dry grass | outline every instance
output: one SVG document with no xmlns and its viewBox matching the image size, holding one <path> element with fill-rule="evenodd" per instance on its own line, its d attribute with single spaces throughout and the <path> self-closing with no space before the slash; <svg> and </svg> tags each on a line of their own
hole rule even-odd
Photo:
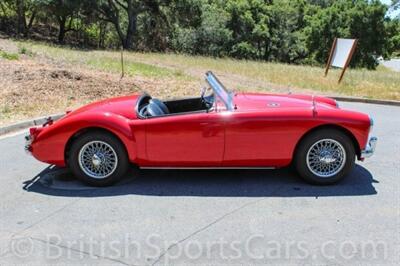
<svg viewBox="0 0 400 266">
<path fill-rule="evenodd" d="M 332 95 L 338 95 L 355 96 L 368 98 L 400 100 L 400 73 L 393 71 L 381 66 L 376 71 L 372 71 L 364 69 L 353 69 L 347 70 L 344 79 L 340 85 L 337 81 L 341 70 L 331 69 L 328 76 L 324 77 L 324 69 L 319 67 L 301 66 L 283 64 L 227 59 L 216 59 L 204 57 L 194 57 L 182 55 L 164 54 L 148 54 L 132 53 L 127 56 L 132 60 L 168 66 L 180 69 L 194 69 L 201 73 L 209 69 L 225 75 L 232 75 L 240 76 L 249 80 L 257 81 L 261 84 L 258 88 L 251 84 L 238 84 L 238 88 L 242 90 L 265 90 L 286 88 L 295 91 L 313 91 L 317 93 Z"/>
<path fill-rule="evenodd" d="M 124 53 L 125 69 L 125 76 L 120 82 L 120 53 L 115 51 L 84 51 L 31 42 L 17 42 L 0 38 L 0 50 L 6 54 L 18 54 L 17 58 L 0 57 L 0 81 L 3 85 L 0 89 L 0 124 L 6 124 L 27 118 L 57 112 L 76 107 L 95 100 L 120 95 L 132 94 L 142 89 L 163 98 L 173 98 L 189 95 L 197 95 L 205 71 L 214 70 L 230 88 L 243 91 L 305 92 L 332 95 L 343 95 L 385 99 L 400 100 L 400 73 L 380 67 L 377 71 L 359 70 L 348 70 L 342 84 L 337 84 L 339 70 L 331 70 L 327 78 L 322 77 L 324 70 L 318 67 L 298 66 L 250 61 L 242 61 L 230 59 L 218 59 L 171 54 L 141 53 Z"/>
<path fill-rule="evenodd" d="M 314 91 L 321 94 L 354 96 L 370 98 L 400 100 L 400 73 L 380 66 L 376 72 L 364 69 L 352 69 L 348 70 L 342 83 L 337 83 L 341 70 L 331 69 L 328 77 L 323 77 L 324 69 L 319 67 L 301 66 L 273 63 L 227 59 L 215 59 L 207 57 L 179 55 L 174 54 L 140 53 L 126 53 L 124 57 L 128 70 L 132 70 L 131 75 L 139 74 L 157 77 L 168 75 L 177 78 L 182 78 L 185 74 L 196 78 L 200 80 L 203 76 L 205 71 L 212 70 L 227 77 L 227 81 L 231 76 L 238 81 L 232 84 L 235 89 L 246 90 L 271 90 Z M 31 49 L 46 56 L 76 63 L 80 62 L 94 68 L 111 71 L 120 71 L 120 53 L 111 51 L 80 51 L 55 47 L 34 43 L 27 43 Z M 155 68 L 147 72 L 146 68 Z"/>
</svg>

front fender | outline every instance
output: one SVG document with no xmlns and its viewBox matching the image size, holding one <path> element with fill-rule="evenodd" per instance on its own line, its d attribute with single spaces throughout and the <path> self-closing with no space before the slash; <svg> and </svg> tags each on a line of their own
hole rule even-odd
<svg viewBox="0 0 400 266">
<path fill-rule="evenodd" d="M 317 119 L 321 121 L 325 124 L 334 124 L 343 128 L 350 132 L 357 142 L 360 150 L 364 149 L 367 143 L 370 130 L 370 117 L 366 114 L 358 112 L 342 109 L 317 109 Z"/>
<path fill-rule="evenodd" d="M 136 139 L 132 131 L 130 120 L 120 115 L 107 112 L 102 113 L 82 113 L 71 116 L 67 116 L 48 127 L 44 127 L 36 137 L 32 145 L 32 153 L 34 157 L 41 161 L 59 166 L 65 166 L 65 152 L 68 143 L 74 135 L 84 130 L 96 128 L 106 130 L 118 137 L 124 145 L 128 153 L 130 161 L 134 161 L 136 158 Z"/>
</svg>

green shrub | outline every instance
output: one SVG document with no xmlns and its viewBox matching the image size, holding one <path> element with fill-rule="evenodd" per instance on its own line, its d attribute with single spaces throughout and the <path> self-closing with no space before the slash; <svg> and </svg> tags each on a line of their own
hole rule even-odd
<svg viewBox="0 0 400 266">
<path fill-rule="evenodd" d="M 27 56 L 32 56 L 34 55 L 33 52 L 24 46 L 20 47 L 19 46 L 18 53 L 20 54 L 29 55 Z"/>
<path fill-rule="evenodd" d="M 249 59 L 256 58 L 257 54 L 257 50 L 250 44 L 247 42 L 241 42 L 239 43 L 234 45 L 232 48 L 231 54 L 235 57 L 241 59 Z"/>
<path fill-rule="evenodd" d="M 18 54 L 13 53 L 9 53 L 5 51 L 0 50 L 0 57 L 8 60 L 18 60 L 19 58 Z"/>
</svg>

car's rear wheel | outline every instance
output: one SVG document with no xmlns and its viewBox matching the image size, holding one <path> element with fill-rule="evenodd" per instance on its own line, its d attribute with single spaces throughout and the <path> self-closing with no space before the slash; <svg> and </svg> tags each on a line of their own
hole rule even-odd
<svg viewBox="0 0 400 266">
<path fill-rule="evenodd" d="M 100 131 L 92 131 L 81 136 L 72 143 L 69 160 L 69 166 L 74 175 L 86 183 L 93 186 L 107 186 L 113 184 L 122 178 L 127 171 L 129 166 L 128 157 L 124 146 L 117 138 L 110 134 Z"/>
<path fill-rule="evenodd" d="M 312 133 L 302 140 L 297 149 L 294 162 L 297 171 L 303 179 L 311 183 L 321 185 L 331 184 L 337 182 L 346 176 L 354 166 L 355 160 L 355 150 L 351 139 L 344 133 L 338 130 L 332 129 L 322 129 Z"/>
</svg>

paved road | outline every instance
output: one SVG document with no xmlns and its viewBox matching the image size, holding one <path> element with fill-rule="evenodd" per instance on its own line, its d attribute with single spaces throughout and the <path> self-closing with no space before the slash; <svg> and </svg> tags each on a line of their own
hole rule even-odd
<svg viewBox="0 0 400 266">
<path fill-rule="evenodd" d="M 289 264 L 371 264 L 376 263 L 394 265 L 399 263 L 400 245 L 400 188 L 400 108 L 366 104 L 342 103 L 342 106 L 370 113 L 375 119 L 375 133 L 379 138 L 378 148 L 374 157 L 364 163 L 360 163 L 345 181 L 335 186 L 321 187 L 307 185 L 287 170 L 195 171 L 134 171 L 129 175 L 138 175 L 136 179 L 128 178 L 118 185 L 110 188 L 94 189 L 83 186 L 61 170 L 47 169 L 45 165 L 24 154 L 22 150 L 22 135 L 0 140 L 0 264 L 23 263 L 40 265 L 47 264 L 75 264 L 79 263 L 112 265 L 191 264 Z"/>
<path fill-rule="evenodd" d="M 385 66 L 397 71 L 400 71 L 400 59 L 393 59 L 389 61 L 382 61 L 381 63 Z"/>
</svg>

